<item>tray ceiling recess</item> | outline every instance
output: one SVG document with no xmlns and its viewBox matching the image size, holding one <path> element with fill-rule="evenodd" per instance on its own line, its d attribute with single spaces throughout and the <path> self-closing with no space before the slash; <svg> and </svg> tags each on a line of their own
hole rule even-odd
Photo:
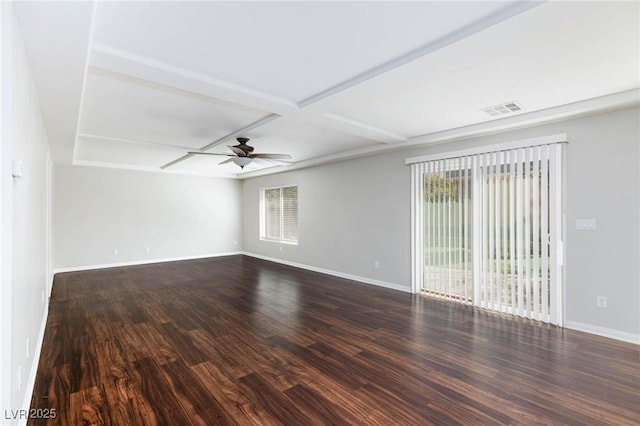
<svg viewBox="0 0 640 426">
<path fill-rule="evenodd" d="M 638 105 L 640 97 L 639 2 L 429 2 L 15 2 L 15 9 L 57 163 L 227 177 L 250 177 L 534 124 L 557 119 Z M 222 156 L 193 153 L 231 154 L 237 138 L 249 138 L 256 153 L 278 153 L 292 156 L 288 163 L 252 160 L 242 168 Z"/>
</svg>

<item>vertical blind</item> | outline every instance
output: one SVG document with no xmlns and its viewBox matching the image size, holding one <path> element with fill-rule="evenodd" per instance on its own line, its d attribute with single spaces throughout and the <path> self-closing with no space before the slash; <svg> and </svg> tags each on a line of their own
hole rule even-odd
<svg viewBox="0 0 640 426">
<path fill-rule="evenodd" d="M 560 143 L 535 146 L 412 163 L 413 256 L 414 260 L 413 277 L 415 289 L 431 296 L 462 302 L 538 320 L 558 324 L 561 317 L 560 297 L 561 292 L 559 268 L 562 260 L 560 189 Z"/>
</svg>

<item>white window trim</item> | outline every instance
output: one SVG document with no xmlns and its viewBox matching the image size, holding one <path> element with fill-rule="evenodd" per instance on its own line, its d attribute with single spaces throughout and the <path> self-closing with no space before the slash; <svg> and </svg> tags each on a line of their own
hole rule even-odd
<svg viewBox="0 0 640 426">
<path fill-rule="evenodd" d="M 266 223 L 265 206 L 265 192 L 269 190 L 275 189 L 279 189 L 293 187 L 299 188 L 297 181 L 296 183 L 287 184 L 264 187 L 260 187 L 259 192 L 260 190 L 259 217 L 260 221 L 259 226 L 259 239 L 262 241 L 276 243 L 281 244 L 294 245 L 298 245 L 299 239 L 299 235 L 297 241 L 270 238 L 266 237 L 266 228 L 265 221 Z M 281 212 L 282 210 L 282 198 L 281 200 Z"/>
</svg>

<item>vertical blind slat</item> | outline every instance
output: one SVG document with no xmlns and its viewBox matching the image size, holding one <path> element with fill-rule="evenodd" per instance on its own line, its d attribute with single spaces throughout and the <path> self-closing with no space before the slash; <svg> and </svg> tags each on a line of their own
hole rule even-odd
<svg viewBox="0 0 640 426">
<path fill-rule="evenodd" d="M 465 157 L 464 178 L 464 184 L 465 188 L 464 195 L 464 239 L 465 243 L 464 256 L 464 266 L 465 288 L 465 296 L 469 301 L 471 298 L 471 287 L 472 281 L 469 276 L 470 267 L 469 260 L 469 250 L 471 249 L 470 230 L 469 215 L 470 191 L 470 178 L 469 174 L 471 165 L 471 157 Z"/>
<path fill-rule="evenodd" d="M 559 219 L 556 214 L 559 207 L 558 195 L 554 186 L 550 194 L 549 201 L 549 210 L 551 214 L 549 222 L 549 232 L 551 236 L 550 259 L 550 274 L 552 283 L 557 283 L 559 279 L 558 274 L 558 246 L 557 241 L 559 237 L 558 221 Z M 557 163 L 558 159 L 558 155 L 556 147 L 550 147 L 550 159 L 549 163 L 550 179 L 555 181 L 558 177 Z M 557 292 L 552 290 L 550 296 L 550 310 L 554 318 L 550 319 L 552 323 L 558 323 L 559 321 L 557 314 L 559 310 Z"/>
<path fill-rule="evenodd" d="M 485 307 L 486 305 L 486 291 L 487 285 L 486 276 L 487 264 L 485 255 L 487 251 L 487 235 L 486 216 L 487 218 L 486 209 L 486 155 L 479 159 L 480 165 L 479 169 L 480 177 L 479 185 L 480 189 L 480 199 L 478 201 L 481 207 L 479 210 L 480 212 L 480 221 L 481 246 L 477 257 L 481 260 L 480 291 L 480 306 Z"/>
<path fill-rule="evenodd" d="M 433 189 L 436 170 L 436 166 L 435 162 L 431 162 L 429 166 L 432 174 L 430 184 L 430 191 L 431 191 L 429 195 L 431 216 L 433 225 L 432 227 L 431 242 L 430 248 L 431 252 L 431 266 L 430 270 L 431 280 L 431 284 L 430 288 L 433 289 L 436 283 L 436 272 L 435 268 L 436 262 L 436 254 L 437 254 L 435 250 L 437 238 L 436 232 L 437 220 L 437 216 L 436 207 Z"/>
<path fill-rule="evenodd" d="M 517 315 L 522 316 L 524 307 L 523 298 L 523 284 L 524 280 L 523 259 L 524 255 L 523 251 L 524 247 L 523 216 L 523 192 L 524 188 L 523 181 L 523 176 L 524 150 L 518 150 L 518 160 L 516 164 L 516 247 L 517 269 L 516 267 L 517 281 Z"/>
<path fill-rule="evenodd" d="M 495 177 L 495 153 L 489 155 L 489 163 L 487 169 L 487 190 L 489 194 L 489 198 L 487 201 L 487 222 L 489 226 L 489 250 L 487 253 L 487 261 L 489 268 L 487 287 L 487 302 L 489 307 L 493 310 L 495 281 L 494 268 L 495 263 L 494 240 L 495 236 L 494 219 L 495 212 L 494 207 L 495 189 L 493 184 Z"/>
<path fill-rule="evenodd" d="M 506 153 L 504 153 L 502 157 L 502 168 L 500 188 L 501 190 L 501 236 L 502 262 L 502 277 L 501 302 L 503 305 L 503 310 L 508 310 L 509 304 L 509 287 L 508 278 L 510 257 L 509 254 L 509 212 L 508 208 L 510 200 L 509 197 L 509 166 Z"/>
<path fill-rule="evenodd" d="M 445 161 L 445 175 L 444 188 L 446 211 L 446 221 L 447 221 L 445 238 L 447 242 L 447 251 L 446 260 L 448 267 L 446 268 L 447 272 L 445 279 L 445 292 L 447 295 L 451 295 L 451 281 L 452 277 L 451 273 L 452 269 L 452 258 L 451 235 L 451 218 L 452 210 L 450 181 L 450 170 L 449 164 L 450 160 Z"/>
<path fill-rule="evenodd" d="M 437 270 L 438 286 L 439 295 L 443 293 L 443 273 L 442 268 L 444 264 L 444 251 L 441 249 L 444 245 L 444 209 L 442 197 L 442 191 L 441 186 L 443 170 L 443 162 L 439 160 L 438 165 L 437 197 L 438 220 L 439 222 L 437 231 L 438 235 L 437 251 L 438 255 L 438 266 Z"/>
<path fill-rule="evenodd" d="M 549 321 L 549 287 L 548 283 L 549 275 L 549 264 L 548 260 L 549 248 L 548 211 L 548 199 L 549 195 L 548 174 L 549 152 L 549 147 L 543 147 L 544 156 L 543 154 L 541 177 L 541 186 L 543 193 L 541 199 L 541 233 L 542 283 L 542 317 L 543 321 Z"/>
<path fill-rule="evenodd" d="M 534 147 L 533 163 L 532 188 L 533 192 L 532 196 L 533 210 L 533 229 L 532 233 L 533 237 L 533 272 L 532 276 L 533 300 L 533 318 L 539 320 L 540 318 L 540 284 L 539 261 L 539 249 L 540 231 L 539 206 L 540 200 L 539 181 L 540 147 Z"/>
<path fill-rule="evenodd" d="M 463 209 L 463 203 L 464 201 L 462 195 L 464 182 L 462 178 L 463 163 L 463 159 L 459 158 L 457 161 L 458 179 L 457 180 L 458 184 L 457 207 L 458 220 L 456 227 L 456 245 L 457 249 L 456 251 L 458 271 L 456 282 L 456 287 L 462 301 L 464 298 L 464 277 L 463 270 L 461 274 L 460 268 L 463 266 L 463 249 L 464 245 L 463 238 L 464 226 L 462 213 Z"/>
<path fill-rule="evenodd" d="M 507 160 L 509 164 L 509 223 L 510 267 L 510 274 L 509 278 L 511 301 L 510 306 L 514 307 L 516 303 L 516 231 L 516 210 L 515 195 L 516 161 L 517 159 L 516 152 L 507 152 Z"/>
<path fill-rule="evenodd" d="M 430 163 L 420 163 L 424 176 L 424 187 L 421 191 L 423 195 L 424 222 L 425 236 L 425 244 L 421 244 L 422 247 L 428 260 L 423 272 L 425 278 L 424 279 L 428 287 L 430 284 L 431 262 L 429 261 L 431 254 L 431 228 L 432 224 L 431 217 L 431 212 L 429 198 L 431 174 L 429 170 Z"/>
<path fill-rule="evenodd" d="M 495 210 L 496 222 L 496 286 L 495 309 L 502 312 L 502 284 L 503 280 L 502 271 L 502 216 L 501 212 L 502 196 L 502 176 L 501 163 L 499 156 L 501 154 L 496 154 L 496 174 L 495 178 L 496 204 Z"/>
<path fill-rule="evenodd" d="M 524 229 L 525 271 L 525 315 L 531 318 L 531 232 L 531 173 L 532 149 L 527 147 L 525 160 L 524 187 L 524 198 L 525 202 L 524 209 Z"/>
<path fill-rule="evenodd" d="M 482 189 L 481 157 L 477 155 L 471 158 L 472 165 L 471 174 L 473 185 L 472 189 L 473 207 L 471 214 L 473 227 L 471 238 L 472 239 L 473 255 L 472 262 L 474 286 L 473 287 L 473 300 L 476 305 L 481 304 L 482 271 L 483 265 L 481 252 L 482 250 L 481 230 L 482 212 L 481 210 L 482 206 Z"/>
</svg>

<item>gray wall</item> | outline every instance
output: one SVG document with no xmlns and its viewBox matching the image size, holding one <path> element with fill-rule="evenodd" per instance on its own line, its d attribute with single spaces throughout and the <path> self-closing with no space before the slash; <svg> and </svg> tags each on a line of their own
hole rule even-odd
<svg viewBox="0 0 640 426">
<path fill-rule="evenodd" d="M 339 163 L 244 181 L 244 249 L 249 252 L 388 283 L 409 289 L 410 260 L 409 255 L 409 209 L 410 183 L 408 169 L 403 165 L 404 154 L 395 154 Z M 298 183 L 299 244 L 295 246 L 259 240 L 259 195 L 261 187 Z M 374 269 L 375 260 L 380 261 L 380 269 Z"/>
<path fill-rule="evenodd" d="M 54 197 L 54 229 L 55 233 L 54 266 L 58 269 L 194 256 L 203 256 L 235 252 L 241 250 L 241 183 L 237 180 L 73 166 L 57 166 Z M 113 249 L 118 249 L 119 253 L 114 256 Z M 148 246 L 152 252 L 145 252 Z"/>
<path fill-rule="evenodd" d="M 19 28 L 11 6 L 2 7 L 2 138 L 2 173 L 1 177 L 2 193 L 1 212 L 2 217 L 1 298 L 2 359 L 0 384 L 2 388 L 2 408 L 8 411 L 24 408 L 30 397 L 29 386 L 35 376 L 38 345 L 43 332 L 49 281 L 47 256 L 48 250 L 47 184 L 51 175 L 47 168 L 47 159 L 50 153 L 47 134 L 43 122 L 35 86 L 23 45 Z M 23 161 L 23 178 L 13 178 L 11 169 L 12 159 Z M 14 420 L 4 420 L 2 424 L 13 424 Z"/>
<path fill-rule="evenodd" d="M 472 138 L 434 146 L 397 152 L 246 180 L 243 189 L 244 219 L 244 248 L 247 252 L 376 280 L 381 280 L 410 288 L 410 182 L 409 167 L 404 165 L 404 159 L 411 157 L 562 133 L 567 133 L 570 143 L 566 150 L 566 319 L 569 325 L 578 328 L 598 328 L 639 336 L 640 332 L 640 275 L 638 267 L 640 255 L 640 195 L 638 188 L 640 177 L 640 109 L 627 110 L 591 116 L 487 136 Z M 278 243 L 259 241 L 259 190 L 262 186 L 299 183 L 299 246 L 284 245 L 281 252 Z M 592 218 L 597 220 L 597 231 L 575 231 L 576 218 Z M 609 300 L 607 309 L 596 308 L 596 296 L 606 296 Z M 374 269 L 374 260 L 380 260 L 380 269 Z"/>
</svg>

